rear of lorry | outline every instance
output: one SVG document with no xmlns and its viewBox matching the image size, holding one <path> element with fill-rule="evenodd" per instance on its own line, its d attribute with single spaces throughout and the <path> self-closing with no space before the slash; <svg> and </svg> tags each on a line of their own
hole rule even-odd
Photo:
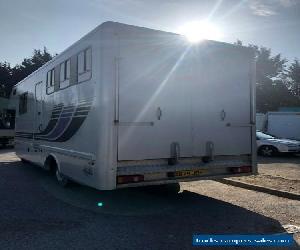
<svg viewBox="0 0 300 250">
<path fill-rule="evenodd" d="M 190 43 L 180 35 L 127 26 L 119 26 L 114 32 L 117 42 L 118 57 L 116 57 L 116 86 L 115 119 L 114 123 L 117 128 L 117 159 L 116 188 L 149 185 L 156 185 L 204 179 L 212 179 L 253 174 L 257 173 L 256 158 L 255 113 L 255 66 L 253 52 L 247 48 L 213 41 L 204 41 L 194 44 Z"/>
</svg>

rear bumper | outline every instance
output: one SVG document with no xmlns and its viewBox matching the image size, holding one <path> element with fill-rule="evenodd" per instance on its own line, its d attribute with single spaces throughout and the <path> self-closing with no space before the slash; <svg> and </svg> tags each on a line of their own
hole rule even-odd
<svg viewBox="0 0 300 250">
<path fill-rule="evenodd" d="M 203 180 L 215 180 L 225 178 L 234 177 L 232 176 L 237 177 L 253 175 L 253 173 L 245 173 L 241 174 L 230 174 L 226 175 L 210 176 L 197 177 L 189 178 L 183 178 L 170 180 L 166 180 L 148 181 L 136 183 L 120 184 L 117 185 L 118 190 L 120 188 L 137 187 L 146 186 L 150 186 L 159 185 L 176 183 L 183 182 L 187 182 Z"/>
<path fill-rule="evenodd" d="M 175 165 L 168 165 L 165 160 L 153 160 L 145 161 L 123 162 L 118 166 L 117 175 L 117 188 L 142 186 L 153 185 L 157 185 L 182 182 L 202 180 L 207 180 L 247 175 L 256 174 L 256 165 L 251 163 L 251 156 L 242 156 L 238 157 L 219 157 L 213 161 L 204 164 L 200 159 L 184 159 Z M 135 176 L 133 175 L 142 176 L 137 182 L 127 183 L 118 183 L 118 177 L 131 176 Z M 178 176 L 177 173 L 182 171 L 186 171 L 195 172 L 198 174 L 194 176 Z M 247 171 L 243 172 L 237 171 L 241 167 L 246 167 Z"/>
</svg>

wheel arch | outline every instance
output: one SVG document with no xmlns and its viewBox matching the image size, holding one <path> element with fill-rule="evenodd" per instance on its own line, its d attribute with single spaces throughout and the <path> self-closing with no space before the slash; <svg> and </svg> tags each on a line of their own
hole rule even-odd
<svg viewBox="0 0 300 250">
<path fill-rule="evenodd" d="M 275 146 L 270 144 L 263 144 L 261 145 L 257 148 L 258 150 L 262 148 L 263 147 L 270 147 L 275 149 L 279 151 L 278 147 Z"/>
<path fill-rule="evenodd" d="M 275 149 L 275 150 L 277 153 L 280 152 L 280 149 L 277 147 L 273 145 L 267 144 L 262 144 L 264 145 L 260 145 L 257 149 L 257 151 L 259 154 L 264 147 L 269 147 Z"/>
<path fill-rule="evenodd" d="M 44 162 L 44 168 L 47 170 L 52 171 L 56 169 L 54 168 L 58 168 L 59 172 L 60 170 L 60 163 L 56 155 L 52 153 L 48 154 Z"/>
</svg>

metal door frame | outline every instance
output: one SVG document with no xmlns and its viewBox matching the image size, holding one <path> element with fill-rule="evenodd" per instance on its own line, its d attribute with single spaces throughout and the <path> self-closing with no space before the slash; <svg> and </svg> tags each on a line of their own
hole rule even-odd
<svg viewBox="0 0 300 250">
<path fill-rule="evenodd" d="M 35 84 L 35 94 L 34 98 L 35 96 L 34 107 L 34 132 L 36 129 L 41 130 L 40 127 L 42 124 L 43 119 L 42 117 L 43 113 L 42 110 L 40 115 L 37 114 L 38 110 L 37 109 L 38 105 L 37 96 L 37 88 L 39 84 L 42 88 L 42 83 L 44 83 L 41 81 Z M 42 108 L 43 102 L 43 98 L 42 89 L 41 90 L 41 101 L 40 99 L 41 104 L 40 104 Z M 39 116 L 39 120 L 38 122 L 38 118 Z M 39 125 L 37 124 L 39 123 Z M 37 126 L 38 125 L 38 128 Z"/>
</svg>

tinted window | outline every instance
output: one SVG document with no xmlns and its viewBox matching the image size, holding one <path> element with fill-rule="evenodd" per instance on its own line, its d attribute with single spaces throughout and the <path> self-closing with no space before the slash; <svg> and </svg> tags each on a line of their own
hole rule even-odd
<svg viewBox="0 0 300 250">
<path fill-rule="evenodd" d="M 71 59 L 67 60 L 60 64 L 60 88 L 64 88 L 68 86 L 69 86 L 70 82 L 70 60 Z"/>
<path fill-rule="evenodd" d="M 78 74 L 82 74 L 86 72 L 91 71 L 91 61 L 92 57 L 91 52 L 91 48 L 89 48 L 83 51 L 78 54 Z"/>
<path fill-rule="evenodd" d="M 92 52 L 91 48 L 88 48 L 78 54 L 77 58 L 78 62 L 78 83 L 90 80 L 92 75 Z"/>
<path fill-rule="evenodd" d="M 55 72 L 54 67 L 53 69 L 47 72 L 47 81 L 46 79 L 47 93 L 49 94 L 53 92 L 54 92 L 55 75 Z"/>
</svg>

